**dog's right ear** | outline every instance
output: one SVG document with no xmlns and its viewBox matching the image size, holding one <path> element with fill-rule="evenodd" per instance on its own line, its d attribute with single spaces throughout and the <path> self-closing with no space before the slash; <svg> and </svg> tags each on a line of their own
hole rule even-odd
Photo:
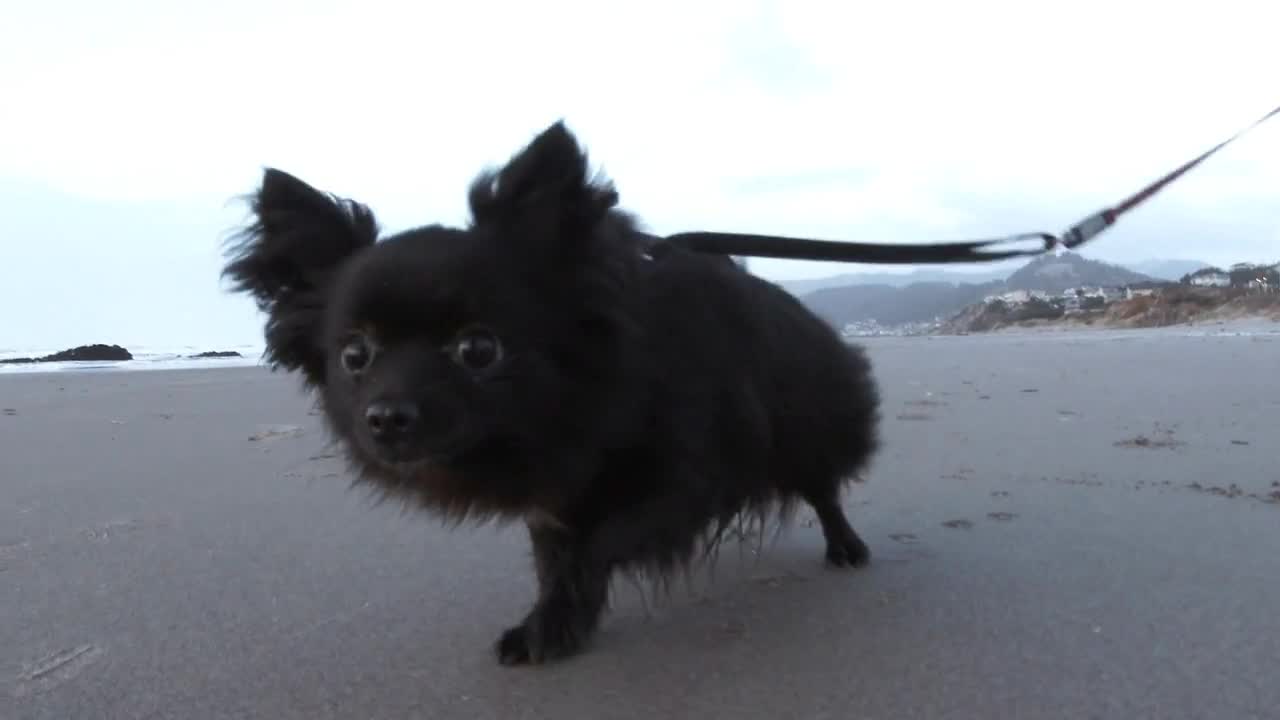
<svg viewBox="0 0 1280 720">
<path fill-rule="evenodd" d="M 375 243 L 379 230 L 373 213 L 364 205 L 321 192 L 288 173 L 269 167 L 264 173 L 260 188 L 250 198 L 254 221 L 234 237 L 230 260 L 222 274 L 234 280 L 234 291 L 248 293 L 267 316 L 264 334 L 267 360 L 272 367 L 301 371 L 307 384 L 318 385 L 324 381 L 325 351 L 321 339 L 326 290 L 336 271 L 356 252 Z"/>
</svg>

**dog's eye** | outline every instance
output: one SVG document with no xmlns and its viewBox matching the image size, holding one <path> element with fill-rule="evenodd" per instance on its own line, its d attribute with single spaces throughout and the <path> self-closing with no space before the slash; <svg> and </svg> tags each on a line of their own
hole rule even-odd
<svg viewBox="0 0 1280 720">
<path fill-rule="evenodd" d="M 465 368 L 475 371 L 485 370 L 497 364 L 502 358 L 502 346 L 500 340 L 492 333 L 486 330 L 471 330 L 464 334 L 455 341 L 450 349 L 453 360 Z"/>
<path fill-rule="evenodd" d="M 357 374 L 367 368 L 372 358 L 372 350 L 367 340 L 362 337 L 355 337 L 346 344 L 340 351 L 339 359 L 343 368 L 350 374 Z"/>
</svg>

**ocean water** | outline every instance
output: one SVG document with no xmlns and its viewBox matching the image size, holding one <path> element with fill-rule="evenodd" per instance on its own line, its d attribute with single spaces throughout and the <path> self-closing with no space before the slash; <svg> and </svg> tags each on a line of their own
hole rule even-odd
<svg viewBox="0 0 1280 720">
<path fill-rule="evenodd" d="M 1264 319 L 1243 319 L 1232 321 L 1155 328 L 1103 329 L 1063 327 L 1016 328 L 966 336 L 921 336 L 905 339 L 911 341 L 946 340 L 953 337 L 968 342 L 983 340 L 990 342 L 1059 342 L 1136 340 L 1165 337 L 1207 338 L 1243 337 L 1263 341 L 1280 341 L 1280 321 Z M 0 365 L 0 374 L 65 372 L 70 371 L 126 371 L 257 366 L 263 364 L 264 347 L 259 345 L 197 346 L 170 346 L 124 345 L 134 355 L 134 360 L 119 362 L 67 362 Z M 16 348 L 0 347 L 0 359 L 45 356 L 68 348 Z M 189 356 L 210 350 L 232 350 L 240 353 L 243 357 L 194 359 Z M 894 338 L 859 338 L 853 340 L 860 342 Z"/>
<path fill-rule="evenodd" d="M 124 345 L 135 358 L 129 361 L 107 362 L 86 361 L 82 362 L 59 362 L 0 365 L 0 374 L 65 372 L 70 371 L 127 371 L 256 366 L 262 364 L 264 348 L 259 345 L 238 345 L 213 347 Z M 24 349 L 0 347 L 0 359 L 46 356 L 69 348 L 38 348 Z M 243 357 L 221 358 L 193 358 L 189 356 L 208 351 L 238 351 Z"/>
</svg>

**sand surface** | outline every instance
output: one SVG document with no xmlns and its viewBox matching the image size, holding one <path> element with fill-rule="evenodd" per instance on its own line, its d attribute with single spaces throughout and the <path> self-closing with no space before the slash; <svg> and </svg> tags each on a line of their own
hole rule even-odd
<svg viewBox="0 0 1280 720">
<path fill-rule="evenodd" d="M 771 718 L 1115 718 L 1280 718 L 1280 502 L 1280 462 L 1274 445 L 1280 418 L 1280 336 L 1169 331 L 877 339 L 869 342 L 886 397 L 886 448 L 868 479 L 847 500 L 853 522 L 873 547 L 873 566 L 855 573 L 823 569 L 819 529 L 801 522 L 775 541 L 726 546 L 717 568 L 657 599 L 621 582 L 599 638 L 587 656 L 535 670 L 497 666 L 489 645 L 533 598 L 524 536 L 515 528 L 447 531 L 429 519 L 372 503 L 349 485 L 292 378 L 258 369 L 0 375 L 0 720 L 272 718 Z"/>
</svg>

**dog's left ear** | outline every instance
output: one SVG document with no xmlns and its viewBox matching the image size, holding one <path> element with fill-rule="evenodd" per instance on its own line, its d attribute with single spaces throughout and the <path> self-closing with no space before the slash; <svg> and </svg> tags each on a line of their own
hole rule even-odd
<svg viewBox="0 0 1280 720">
<path fill-rule="evenodd" d="M 534 243 L 536 251 L 556 254 L 581 250 L 581 243 L 590 241 L 592 228 L 618 203 L 618 193 L 607 179 L 589 177 L 588 158 L 571 133 L 560 120 L 544 130 L 499 170 L 482 174 L 472 185 L 469 195 L 469 204 L 475 225 L 496 224 L 513 242 Z"/>
</svg>

